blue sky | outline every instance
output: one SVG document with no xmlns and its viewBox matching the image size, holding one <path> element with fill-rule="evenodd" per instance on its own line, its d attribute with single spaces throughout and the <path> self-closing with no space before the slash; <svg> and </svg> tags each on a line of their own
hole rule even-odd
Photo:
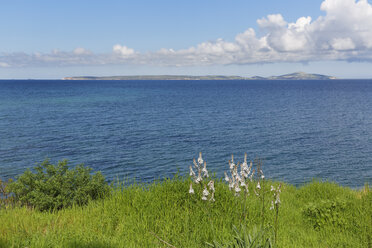
<svg viewBox="0 0 372 248">
<path fill-rule="evenodd" d="M 206 0 L 172 1 L 168 0 L 152 1 L 139 0 L 135 1 L 69 1 L 13 0 L 0 2 L 0 78 L 61 78 L 65 76 L 90 75 L 100 76 L 109 75 L 164 74 L 218 75 L 267 76 L 300 71 L 333 75 L 343 78 L 372 78 L 372 5 L 366 0 L 357 1 L 353 0 L 281 0 L 246 1 Z"/>
</svg>

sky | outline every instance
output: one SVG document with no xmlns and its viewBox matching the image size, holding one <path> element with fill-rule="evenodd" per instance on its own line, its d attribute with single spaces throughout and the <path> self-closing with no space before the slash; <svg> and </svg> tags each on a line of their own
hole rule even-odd
<svg viewBox="0 0 372 248">
<path fill-rule="evenodd" d="M 101 1 L 93 0 L 65 1 L 49 0 L 14 0 L 0 2 L 0 79 L 56 79 L 72 76 L 152 75 L 218 75 L 265 76 L 278 75 L 300 71 L 324 74 L 344 78 L 372 78 L 372 4 L 366 0 L 263 0 L 259 1 L 237 0 L 191 0 L 185 1 L 163 0 L 152 1 L 148 0 L 111 0 Z"/>
</svg>

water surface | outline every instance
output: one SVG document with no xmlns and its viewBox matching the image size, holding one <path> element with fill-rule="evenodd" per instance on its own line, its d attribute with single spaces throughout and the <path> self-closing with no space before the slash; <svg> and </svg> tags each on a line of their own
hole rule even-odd
<svg viewBox="0 0 372 248">
<path fill-rule="evenodd" d="M 42 80 L 4 81 L 0 83 L 0 178 L 14 177 L 48 157 L 54 162 L 66 158 L 73 164 L 82 163 L 102 171 L 108 179 L 125 176 L 143 181 L 149 181 L 166 176 L 171 176 L 179 170 L 184 175 L 193 159 L 202 150 L 209 169 L 221 176 L 228 167 L 228 160 L 233 152 L 237 160 L 242 160 L 246 151 L 249 159 L 264 158 L 264 171 L 267 177 L 300 185 L 315 178 L 327 180 L 354 187 L 362 186 L 366 182 L 372 182 L 372 80 L 298 81 L 84 81 Z"/>
</svg>

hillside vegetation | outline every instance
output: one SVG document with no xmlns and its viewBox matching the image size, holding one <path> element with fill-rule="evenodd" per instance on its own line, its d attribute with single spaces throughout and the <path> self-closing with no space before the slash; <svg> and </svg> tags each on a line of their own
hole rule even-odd
<svg viewBox="0 0 372 248">
<path fill-rule="evenodd" d="M 149 184 L 135 184 L 127 185 L 120 183 L 112 187 L 112 194 L 104 199 L 91 201 L 85 206 L 75 206 L 53 211 L 41 211 L 23 206 L 12 207 L 8 205 L 0 210 L 0 247 L 206 247 L 210 246 L 232 247 L 238 236 L 249 235 L 253 238 L 262 234 L 260 239 L 267 240 L 278 247 L 371 247 L 372 223 L 372 195 L 368 186 L 361 190 L 355 190 L 332 183 L 313 182 L 298 188 L 284 183 L 281 189 L 281 203 L 278 215 L 277 240 L 274 240 L 274 231 L 275 211 L 269 209 L 271 199 L 268 193 L 265 202 L 265 211 L 262 216 L 262 198 L 254 194 L 235 196 L 224 182 L 215 179 L 215 201 L 202 201 L 197 193 L 202 189 L 195 188 L 195 194 L 188 194 L 191 179 L 176 177 L 172 179 L 167 179 Z M 276 182 L 266 181 L 264 188 L 269 192 L 271 185 L 278 186 Z M 249 186 L 253 192 L 256 182 L 252 182 Z"/>
</svg>

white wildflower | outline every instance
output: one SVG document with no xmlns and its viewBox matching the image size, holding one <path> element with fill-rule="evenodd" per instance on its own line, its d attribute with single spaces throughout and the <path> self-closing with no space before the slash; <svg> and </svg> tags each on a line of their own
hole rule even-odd
<svg viewBox="0 0 372 248">
<path fill-rule="evenodd" d="M 206 201 L 207 199 L 207 197 L 206 196 L 202 196 L 202 200 Z"/>
<path fill-rule="evenodd" d="M 195 183 L 199 184 L 202 180 L 201 174 L 199 173 L 197 178 L 195 179 Z"/>
<path fill-rule="evenodd" d="M 241 190 L 239 186 L 237 185 L 236 184 L 235 188 L 234 188 L 236 193 L 239 193 Z"/>
<path fill-rule="evenodd" d="M 241 187 L 245 187 L 246 185 L 244 180 L 241 180 L 241 184 L 240 185 Z"/>
<path fill-rule="evenodd" d="M 273 210 L 274 208 L 274 203 L 275 202 L 271 201 L 271 205 L 270 210 Z"/>
<path fill-rule="evenodd" d="M 206 162 L 204 162 L 204 166 L 202 170 L 204 178 L 205 177 L 209 177 L 208 171 L 206 167 Z"/>
<path fill-rule="evenodd" d="M 257 186 L 256 188 L 258 189 L 261 189 L 260 183 L 258 181 Z"/>
<path fill-rule="evenodd" d="M 262 179 L 266 178 L 265 177 L 262 173 L 261 178 Z"/>
<path fill-rule="evenodd" d="M 235 164 L 233 162 L 229 161 L 230 170 L 233 170 L 235 168 Z"/>
<path fill-rule="evenodd" d="M 273 185 L 271 185 L 271 190 L 269 191 L 274 191 L 275 189 Z"/>
<path fill-rule="evenodd" d="M 237 182 L 241 182 L 242 180 L 240 176 L 238 175 L 236 175 L 236 180 Z"/>
<path fill-rule="evenodd" d="M 211 197 L 209 201 L 215 202 L 214 193 L 213 191 Z"/>
<path fill-rule="evenodd" d="M 196 169 L 199 169 L 199 166 L 196 162 L 195 157 L 193 160 L 193 163 Z"/>
<path fill-rule="evenodd" d="M 192 188 L 192 184 L 190 184 L 189 194 L 190 192 L 190 194 L 194 194 L 194 189 Z"/>
<path fill-rule="evenodd" d="M 195 177 L 196 175 L 192 168 L 191 164 L 189 168 L 190 168 L 190 175 L 191 177 Z"/>
<path fill-rule="evenodd" d="M 245 179 L 246 178 L 246 174 L 244 170 L 242 169 L 241 168 L 240 174 L 241 178 Z"/>
<path fill-rule="evenodd" d="M 202 193 L 204 197 L 205 196 L 208 196 L 209 194 L 209 192 L 207 188 L 206 189 L 206 185 Z"/>
<path fill-rule="evenodd" d="M 204 161 L 203 161 L 202 157 L 202 153 L 200 151 L 199 155 L 198 160 L 199 165 L 202 165 Z"/>
<path fill-rule="evenodd" d="M 277 205 L 281 203 L 279 195 L 279 193 L 276 198 L 275 203 Z"/>
<path fill-rule="evenodd" d="M 255 170 L 253 170 L 251 175 L 250 176 L 250 181 L 252 182 L 253 181 L 253 177 L 255 173 Z"/>
<path fill-rule="evenodd" d="M 243 180 L 247 178 L 248 178 L 248 174 L 244 171 L 242 170 L 240 174 L 242 175 L 240 176 L 244 179 Z"/>
<path fill-rule="evenodd" d="M 243 164 L 242 162 L 241 168 L 243 171 L 247 171 L 249 169 L 247 164 L 245 161 Z"/>
<path fill-rule="evenodd" d="M 209 190 L 210 190 L 214 193 L 215 190 L 214 186 L 214 182 L 212 179 L 208 184 Z"/>
<path fill-rule="evenodd" d="M 231 191 L 234 187 L 234 182 L 231 180 L 229 183 L 229 188 Z"/>
<path fill-rule="evenodd" d="M 234 168 L 231 172 L 233 178 L 235 178 L 237 174 L 236 170 Z"/>
<path fill-rule="evenodd" d="M 224 172 L 225 177 L 225 181 L 228 182 L 230 181 L 230 179 L 227 174 L 228 173 Z"/>
</svg>

